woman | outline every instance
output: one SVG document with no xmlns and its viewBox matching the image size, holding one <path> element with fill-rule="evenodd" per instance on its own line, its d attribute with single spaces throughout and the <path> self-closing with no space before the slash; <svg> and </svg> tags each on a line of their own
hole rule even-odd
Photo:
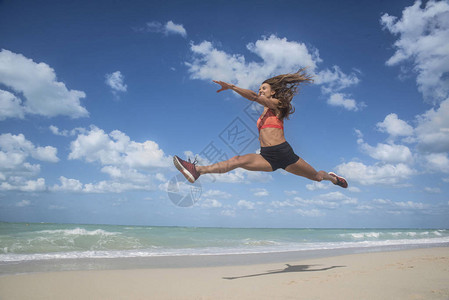
<svg viewBox="0 0 449 300">
<path fill-rule="evenodd" d="M 187 180 L 193 183 L 200 175 L 210 173 L 226 173 L 239 167 L 252 171 L 263 171 L 270 172 L 281 168 L 293 174 L 305 177 L 311 180 L 319 182 L 323 180 L 327 180 L 344 188 L 348 186 L 347 181 L 343 178 L 331 172 L 317 171 L 300 157 L 296 155 L 290 145 L 285 141 L 283 126 L 283 120 L 294 112 L 291 102 L 294 95 L 297 94 L 297 88 L 300 83 L 312 81 L 311 76 L 307 75 L 304 68 L 295 73 L 281 75 L 265 80 L 259 89 L 258 94 L 251 90 L 243 89 L 231 84 L 220 81 L 213 81 L 222 87 L 216 92 L 221 92 L 227 90 L 233 90 L 243 97 L 251 101 L 255 101 L 264 106 L 264 110 L 257 123 L 261 148 L 260 154 L 249 154 L 235 156 L 228 160 L 220 162 L 207 166 L 198 166 L 194 163 L 188 162 L 181 159 L 177 156 L 174 156 L 174 164 L 179 171 L 185 176 Z"/>
</svg>

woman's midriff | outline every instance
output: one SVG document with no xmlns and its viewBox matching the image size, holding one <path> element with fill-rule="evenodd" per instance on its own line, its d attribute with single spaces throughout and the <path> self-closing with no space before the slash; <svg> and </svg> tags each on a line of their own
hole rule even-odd
<svg viewBox="0 0 449 300">
<path fill-rule="evenodd" d="M 261 147 L 266 147 L 278 145 L 283 143 L 286 141 L 284 135 L 284 133 L 282 129 L 274 128 L 265 128 L 259 131 L 259 139 Z"/>
</svg>

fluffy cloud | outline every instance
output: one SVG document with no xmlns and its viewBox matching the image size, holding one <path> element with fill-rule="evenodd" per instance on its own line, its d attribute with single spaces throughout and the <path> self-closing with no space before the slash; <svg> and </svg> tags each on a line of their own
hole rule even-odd
<svg viewBox="0 0 449 300">
<path fill-rule="evenodd" d="M 405 164 L 401 163 L 395 164 L 382 164 L 378 163 L 373 165 L 366 165 L 360 162 L 350 162 L 341 164 L 336 167 L 337 172 L 343 176 L 349 181 L 354 181 L 364 185 L 384 184 L 391 185 L 395 185 L 415 174 L 417 172 Z"/>
<path fill-rule="evenodd" d="M 376 147 L 371 146 L 366 143 L 361 144 L 361 149 L 370 156 L 375 159 L 388 163 L 413 163 L 413 156 L 410 150 L 407 146 L 402 145 L 390 144 L 386 144 L 380 143 L 376 145 Z"/>
<path fill-rule="evenodd" d="M 77 128 L 70 130 L 72 131 L 64 130 L 60 130 L 57 126 L 51 125 L 50 124 L 49 128 L 51 132 L 55 135 L 60 136 L 74 136 L 78 134 L 79 133 L 85 133 L 87 129 L 83 128 Z"/>
<path fill-rule="evenodd" d="M 187 35 L 187 33 L 185 29 L 182 24 L 176 24 L 171 21 L 168 21 L 165 25 L 164 27 L 166 34 L 178 34 L 184 37 L 188 36 Z"/>
<path fill-rule="evenodd" d="M 307 65 L 312 73 L 321 60 L 317 50 L 310 52 L 305 44 L 287 40 L 286 38 L 279 38 L 272 35 L 247 45 L 247 49 L 254 54 L 261 58 L 262 62 L 246 62 L 245 57 L 239 54 L 229 54 L 223 51 L 217 49 L 208 41 L 204 41 L 198 44 L 191 44 L 191 50 L 193 54 L 193 58 L 191 62 L 186 62 L 192 79 L 210 80 L 215 79 L 232 82 L 244 88 L 256 88 L 267 78 L 275 74 L 289 73 Z"/>
<path fill-rule="evenodd" d="M 57 149 L 51 146 L 41 147 L 37 147 L 33 145 L 33 143 L 26 139 L 23 134 L 15 135 L 9 133 L 5 134 L 0 134 L 0 146 L 1 152 L 7 157 L 11 158 L 10 162 L 14 163 L 17 162 L 23 163 L 24 160 L 27 156 L 31 156 L 36 159 L 42 161 L 53 162 L 57 162 L 60 160 L 57 156 Z M 1 165 L 7 165 L 6 161 Z"/>
<path fill-rule="evenodd" d="M 154 174 L 142 173 L 141 171 L 155 170 L 156 168 L 160 168 L 164 169 L 172 166 L 171 158 L 165 155 L 162 149 L 153 141 L 146 141 L 142 143 L 133 141 L 125 134 L 117 130 L 113 131 L 108 134 L 98 127 L 93 126 L 88 130 L 78 130 L 79 133 L 76 139 L 71 143 L 69 159 L 75 159 L 84 160 L 89 163 L 98 163 L 102 166 L 101 171 L 109 176 L 110 180 L 101 181 L 96 183 L 82 183 L 76 179 L 68 179 L 64 177 L 60 177 L 60 184 L 53 187 L 52 190 L 57 191 L 82 192 L 93 193 L 108 193 L 106 192 L 118 193 L 129 190 L 153 190 L 157 188 L 156 182 L 165 182 L 167 181 L 164 175 L 160 173 Z"/>
<path fill-rule="evenodd" d="M 357 142 L 359 144 L 362 151 L 370 156 L 375 159 L 385 163 L 405 163 L 410 164 L 414 161 L 412 153 L 410 149 L 406 146 L 402 145 L 398 145 L 391 141 L 387 144 L 383 143 L 379 143 L 374 147 L 363 141 L 363 135 L 361 131 L 356 129 L 356 133 L 358 137 Z M 388 126 L 388 130 L 392 129 L 392 127 Z M 402 122 L 404 121 L 398 120 Z"/>
<path fill-rule="evenodd" d="M 114 95 L 117 95 L 117 92 L 126 92 L 127 90 L 127 86 L 124 82 L 124 77 L 119 70 L 110 74 L 106 74 L 105 77 L 105 83 L 111 88 Z"/>
<path fill-rule="evenodd" d="M 440 104 L 439 108 L 435 109 L 431 109 L 425 113 L 417 117 L 418 123 L 415 129 L 419 149 L 423 152 L 431 152 L 436 153 L 445 152 L 449 152 L 449 98 Z"/>
<path fill-rule="evenodd" d="M 239 200 L 237 204 L 238 206 L 238 207 L 247 209 L 252 210 L 255 208 L 255 204 L 253 202 L 244 200 L 240 200 L 240 202 Z"/>
<path fill-rule="evenodd" d="M 295 212 L 304 217 L 319 217 L 327 215 L 323 212 L 317 209 L 303 210 L 305 209 L 296 209 Z"/>
<path fill-rule="evenodd" d="M 162 33 L 166 35 L 173 34 L 182 35 L 180 36 L 186 37 L 187 33 L 185 29 L 182 24 L 176 24 L 172 21 L 168 21 L 167 23 L 163 24 L 159 22 L 155 21 L 151 22 L 148 22 L 144 28 L 141 28 L 137 30 L 140 31 L 144 31 L 149 32 Z"/>
<path fill-rule="evenodd" d="M 428 1 L 423 7 L 421 1 L 416 1 L 413 5 L 404 9 L 400 20 L 396 17 L 385 14 L 381 17 L 380 22 L 385 30 L 387 30 L 398 38 L 394 44 L 396 51 L 394 55 L 385 63 L 389 66 L 397 65 L 406 61 L 411 61 L 417 74 L 417 83 L 419 91 L 423 94 L 425 99 L 437 102 L 447 98 L 449 91 L 449 80 L 448 76 L 449 68 L 449 48 L 446 43 L 449 39 L 449 1 Z"/>
<path fill-rule="evenodd" d="M 27 161 L 30 157 L 40 161 L 55 163 L 59 161 L 57 154 L 57 149 L 51 146 L 37 147 L 31 142 L 25 138 L 24 134 L 14 135 L 8 133 L 0 135 L 0 190 L 16 190 L 28 192 L 37 191 L 41 191 L 46 190 L 45 181 L 42 177 L 36 180 L 29 179 L 37 176 L 40 171 L 40 164 L 32 164 Z"/>
<path fill-rule="evenodd" d="M 167 181 L 161 179 L 160 174 L 153 175 L 147 174 L 148 175 L 138 174 L 137 175 L 135 170 L 131 170 L 130 173 L 137 176 L 139 178 L 133 177 L 129 177 L 126 175 L 130 172 L 124 172 L 120 171 L 120 173 L 113 176 L 111 180 L 105 180 L 95 183 L 86 183 L 84 184 L 80 181 L 76 179 L 72 179 L 62 176 L 59 178 L 60 184 L 56 184 L 49 190 L 57 192 L 92 193 L 121 193 L 127 191 L 137 190 L 146 191 L 151 191 L 157 189 L 156 181 Z M 162 190 L 167 191 L 166 184 Z M 185 188 L 190 189 L 190 186 Z"/>
<path fill-rule="evenodd" d="M 204 198 L 205 197 L 215 197 L 219 198 L 228 199 L 232 197 L 232 195 L 226 192 L 225 192 L 218 190 L 208 190 L 203 193 Z"/>
<path fill-rule="evenodd" d="M 69 155 L 69 159 L 83 159 L 88 162 L 98 162 L 103 165 L 124 166 L 139 169 L 148 169 L 161 167 L 164 168 L 171 166 L 171 159 L 159 148 L 158 144 L 152 141 L 146 141 L 142 143 L 131 141 L 127 135 L 117 130 L 115 130 L 108 134 L 98 127 L 92 126 L 88 132 L 79 134 L 75 141 L 72 142 L 70 147 L 71 151 Z"/>
<path fill-rule="evenodd" d="M 443 154 L 449 152 L 449 98 L 440 103 L 439 107 L 431 109 L 421 115 L 417 115 L 414 128 L 405 121 L 399 119 L 397 115 L 393 113 L 386 116 L 384 121 L 377 123 L 378 130 L 389 134 L 389 144 L 378 144 L 376 148 L 364 143 L 362 137 L 359 137 L 358 143 L 362 145 L 362 150 L 374 158 L 386 162 L 413 162 L 411 151 L 408 147 L 394 144 L 393 140 L 399 137 L 405 137 L 404 142 L 415 144 L 416 142 L 418 152 L 422 155 L 427 156 L 432 153 L 445 155 Z M 436 169 L 431 158 L 430 162 L 434 170 Z"/>
<path fill-rule="evenodd" d="M 444 153 L 431 153 L 433 154 L 426 155 L 424 156 L 425 162 L 425 167 L 430 171 L 434 172 L 438 172 L 449 173 L 449 161 L 448 154 Z"/>
<path fill-rule="evenodd" d="M 358 111 L 361 107 L 365 106 L 360 104 L 358 106 L 357 102 L 353 99 L 348 99 L 346 95 L 341 93 L 336 93 L 331 95 L 327 101 L 328 104 L 332 106 L 337 106 L 345 108 L 346 110 L 353 111 Z"/>
<path fill-rule="evenodd" d="M 79 192 L 83 191 L 83 185 L 79 180 L 73 179 L 69 179 L 63 176 L 62 175 L 59 179 L 61 184 L 58 186 L 59 185 L 55 185 L 52 189 L 52 190 L 57 191 L 64 191 L 75 192 Z"/>
<path fill-rule="evenodd" d="M 253 195 L 259 197 L 268 196 L 269 194 L 269 193 L 266 189 L 262 188 L 257 188 L 255 189 L 251 189 L 251 191 L 255 194 Z"/>
<path fill-rule="evenodd" d="M 332 70 L 330 69 L 326 69 L 318 72 L 316 78 L 314 78 L 315 82 L 320 85 L 323 93 L 326 94 L 336 93 L 337 92 L 354 85 L 357 85 L 360 81 L 356 74 L 352 73 L 348 75 L 341 71 L 341 69 L 337 66 L 333 66 Z"/>
<path fill-rule="evenodd" d="M 411 136 L 413 133 L 413 127 L 411 126 L 406 122 L 398 118 L 397 114 L 391 113 L 385 117 L 384 121 L 377 123 L 377 127 L 379 131 L 388 133 L 389 135 L 393 137 L 406 136 Z"/>
<path fill-rule="evenodd" d="M 46 190 L 46 186 L 45 179 L 41 178 L 39 178 L 36 180 L 26 180 L 26 181 L 22 179 L 18 180 L 19 179 L 15 178 L 14 183 L 6 182 L 2 182 L 0 185 L 0 190 L 5 191 L 12 191 L 33 192 L 41 192 Z"/>
<path fill-rule="evenodd" d="M 223 206 L 222 203 L 215 199 L 206 199 L 204 200 L 200 201 L 198 205 L 204 208 L 221 208 Z"/>
<path fill-rule="evenodd" d="M 23 200 L 19 202 L 15 205 L 18 207 L 25 207 L 31 205 L 31 202 L 28 200 Z"/>
<path fill-rule="evenodd" d="M 399 213 L 399 214 L 405 210 L 420 210 L 424 209 L 428 207 L 428 205 L 422 204 L 424 203 L 409 201 L 400 201 L 398 202 L 387 199 L 374 199 L 371 203 L 379 208 L 392 210 L 389 212 L 395 212 Z"/>
<path fill-rule="evenodd" d="M 330 183 L 322 182 L 313 182 L 311 183 L 306 185 L 306 188 L 311 191 L 319 190 L 323 190 L 328 189 L 332 186 L 331 185 Z M 292 192 L 286 192 L 287 196 L 288 195 Z"/>
<path fill-rule="evenodd" d="M 22 101 L 14 95 L 8 91 L 0 90 L 0 121 L 4 120 L 8 118 L 18 118 L 23 119 L 25 114 L 24 107 L 21 105 Z"/>
<path fill-rule="evenodd" d="M 76 118 L 88 116 L 87 110 L 81 105 L 80 100 L 86 96 L 84 92 L 75 90 L 69 90 L 64 83 L 57 81 L 55 72 L 51 67 L 44 63 L 37 63 L 21 54 L 17 54 L 3 49 L 0 53 L 0 83 L 12 89 L 16 94 L 11 97 L 12 94 L 4 91 L 0 94 L 0 102 L 6 105 L 9 108 L 0 110 L 0 118 L 13 117 L 23 117 L 24 113 L 31 114 L 35 114 L 50 117 L 61 115 L 68 116 Z M 23 95 L 25 101 L 22 105 L 19 99 L 19 95 Z"/>
<path fill-rule="evenodd" d="M 269 204 L 275 208 L 292 207 L 309 207 L 329 209 L 335 209 L 340 207 L 343 205 L 350 205 L 357 204 L 357 199 L 348 197 L 340 192 L 329 192 L 331 193 L 322 194 L 317 196 L 312 199 L 304 199 L 300 197 L 296 197 L 282 201 L 273 201 Z"/>
</svg>

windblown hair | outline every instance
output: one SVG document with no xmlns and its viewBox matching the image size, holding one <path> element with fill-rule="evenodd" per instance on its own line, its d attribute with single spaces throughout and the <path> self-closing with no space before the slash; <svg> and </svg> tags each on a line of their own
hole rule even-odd
<svg viewBox="0 0 449 300">
<path fill-rule="evenodd" d="M 291 73 L 287 74 L 279 75 L 268 79 L 263 82 L 269 84 L 271 88 L 275 93 L 273 97 L 279 100 L 278 108 L 281 112 L 280 119 L 288 118 L 290 114 L 294 113 L 295 110 L 291 103 L 293 98 L 298 92 L 298 86 L 302 83 L 309 83 L 313 82 L 312 75 L 307 74 L 306 69 L 308 68 L 302 68 L 295 73 Z"/>
</svg>

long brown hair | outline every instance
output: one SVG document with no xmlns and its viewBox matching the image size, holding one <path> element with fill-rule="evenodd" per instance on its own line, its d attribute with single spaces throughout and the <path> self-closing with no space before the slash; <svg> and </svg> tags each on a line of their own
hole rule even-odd
<svg viewBox="0 0 449 300">
<path fill-rule="evenodd" d="M 304 83 L 308 83 L 313 82 L 312 75 L 307 74 L 306 69 L 308 68 L 303 68 L 294 73 L 284 74 L 273 77 L 268 79 L 263 82 L 269 84 L 271 88 L 275 93 L 273 97 L 279 100 L 278 108 L 280 111 L 280 119 L 286 118 L 288 119 L 289 115 L 293 113 L 295 110 L 291 103 L 293 96 L 298 93 L 298 88 L 299 84 Z"/>
</svg>

